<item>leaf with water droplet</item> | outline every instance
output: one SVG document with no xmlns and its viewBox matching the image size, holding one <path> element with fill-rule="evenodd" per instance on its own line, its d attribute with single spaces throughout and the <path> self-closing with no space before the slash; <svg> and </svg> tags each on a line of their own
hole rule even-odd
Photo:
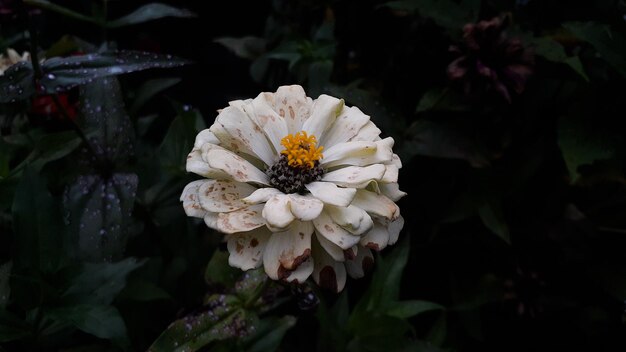
<svg viewBox="0 0 626 352">
<path fill-rule="evenodd" d="M 200 312 L 189 315 L 172 323 L 156 340 L 148 350 L 152 352 L 192 352 L 197 351 L 211 343 L 222 340 L 246 337 L 250 332 L 251 327 L 256 325 L 257 318 L 254 314 L 238 308 L 240 301 L 232 295 L 213 295 L 206 300 L 206 304 Z"/>
<path fill-rule="evenodd" d="M 113 28 L 120 27 L 142 23 L 166 17 L 189 18 L 197 17 L 197 15 L 189 10 L 176 8 L 165 4 L 155 3 L 151 3 L 140 7 L 131 13 L 120 18 L 107 23 L 107 26 Z"/>
<path fill-rule="evenodd" d="M 34 78 L 34 72 L 31 62 L 25 61 L 10 66 L 0 77 L 0 103 L 9 103 L 27 99 L 35 93 Z"/>
<path fill-rule="evenodd" d="M 88 175 L 80 175 L 74 183 L 65 190 L 65 208 L 68 213 L 69 225 L 68 229 L 74 242 L 78 244 L 78 256 L 86 260 L 94 261 L 113 260 L 121 258 L 128 239 L 128 226 L 131 222 L 138 181 L 136 174 L 124 173 L 115 173 L 108 177 L 96 174 Z"/>
<path fill-rule="evenodd" d="M 94 53 L 79 56 L 63 57 L 54 57 L 47 60 L 42 64 L 43 76 L 40 83 L 46 93 L 52 94 L 67 90 L 79 85 L 90 83 L 99 78 L 112 76 L 155 68 L 171 68 L 186 65 L 189 61 L 168 55 L 157 54 L 137 51 L 118 51 L 116 52 Z"/>
<path fill-rule="evenodd" d="M 179 83 L 182 79 L 174 77 L 175 78 L 168 78 L 154 79 L 147 81 L 139 88 L 135 98 L 128 112 L 134 117 L 140 109 L 147 102 L 152 98 L 161 92 Z"/>
</svg>

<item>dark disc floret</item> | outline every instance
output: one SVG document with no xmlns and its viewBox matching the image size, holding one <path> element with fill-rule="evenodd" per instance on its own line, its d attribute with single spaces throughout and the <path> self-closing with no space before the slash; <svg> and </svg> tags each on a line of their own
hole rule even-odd
<svg viewBox="0 0 626 352">
<path fill-rule="evenodd" d="M 323 174 L 323 169 L 317 160 L 316 162 L 315 160 L 314 167 L 310 168 L 306 166 L 297 166 L 289 165 L 286 155 L 281 155 L 280 160 L 265 171 L 269 177 L 271 186 L 287 194 L 304 192 L 306 184 L 319 180 Z"/>
</svg>

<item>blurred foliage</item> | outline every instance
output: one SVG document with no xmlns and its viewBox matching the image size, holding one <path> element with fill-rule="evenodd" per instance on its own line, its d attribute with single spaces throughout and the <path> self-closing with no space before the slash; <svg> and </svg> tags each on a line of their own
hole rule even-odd
<svg viewBox="0 0 626 352">
<path fill-rule="evenodd" d="M 387 351 L 532 351 L 623 350 L 626 346 L 626 256 L 626 195 L 624 130 L 621 122 L 626 111 L 626 5 L 623 1 L 489 0 L 277 0 L 257 2 L 230 1 L 222 12 L 190 0 L 164 3 L 103 1 L 0 0 L 0 52 L 10 47 L 31 52 L 32 59 L 9 67 L 0 80 L 0 351 Z M 342 97 L 365 112 L 385 133 L 393 137 L 403 162 L 399 186 L 410 194 L 399 203 L 407 223 L 396 247 L 377 255 L 375 269 L 361 280 L 350 280 L 340 296 L 305 284 L 291 286 L 268 281 L 261 269 L 244 273 L 229 267 L 222 237 L 184 214 L 178 198 L 184 186 L 194 178 L 183 167 L 197 133 L 211 124 L 217 110 L 233 100 L 295 83 L 304 85 L 310 97 L 325 93 Z"/>
</svg>

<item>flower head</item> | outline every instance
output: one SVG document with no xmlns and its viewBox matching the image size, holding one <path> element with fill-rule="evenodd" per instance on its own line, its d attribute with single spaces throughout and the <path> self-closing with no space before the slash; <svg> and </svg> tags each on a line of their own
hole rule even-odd
<svg viewBox="0 0 626 352">
<path fill-rule="evenodd" d="M 187 161 L 187 170 L 205 178 L 186 185 L 181 198 L 187 215 L 202 218 L 209 227 L 225 234 L 228 245 L 230 265 L 246 270 L 263 266 L 270 279 L 301 283 L 310 276 L 320 285 L 338 291 L 343 290 L 347 275 L 360 278 L 373 262 L 372 250 L 378 251 L 396 242 L 404 221 L 395 202 L 406 193 L 399 190 L 397 182 L 400 159 L 392 152 L 393 138 L 379 138 L 381 132 L 359 108 L 345 106 L 342 100 L 324 94 L 314 100 L 306 96 L 301 86 L 282 86 L 274 93 L 262 93 L 254 99 L 233 101 L 221 111 L 210 128 L 199 133 Z"/>
<path fill-rule="evenodd" d="M 493 91 L 510 103 L 512 91 L 519 94 L 524 90 L 527 81 L 533 71 L 533 53 L 525 47 L 519 39 L 508 37 L 505 31 L 509 17 L 499 16 L 487 21 L 481 21 L 475 24 L 471 23 L 464 26 L 463 31 L 464 44 L 459 47 L 453 46 L 449 49 L 459 56 L 448 66 L 447 71 L 450 80 L 461 83 L 466 94 L 475 96 L 485 91 Z"/>
<path fill-rule="evenodd" d="M 17 63 L 24 61 L 30 60 L 30 55 L 28 52 L 24 52 L 21 56 L 13 49 L 9 48 L 6 52 L 6 54 L 0 54 L 0 76 L 2 76 L 7 69 L 11 66 Z"/>
</svg>

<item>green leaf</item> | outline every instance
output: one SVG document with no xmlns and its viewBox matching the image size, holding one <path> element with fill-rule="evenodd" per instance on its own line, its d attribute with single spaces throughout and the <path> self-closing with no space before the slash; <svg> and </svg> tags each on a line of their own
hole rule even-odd
<svg viewBox="0 0 626 352">
<path fill-rule="evenodd" d="M 465 24 L 476 21 L 480 12 L 481 0 L 465 0 L 458 2 L 450 0 L 401 0 L 388 2 L 383 5 L 394 10 L 411 12 L 416 11 L 422 16 L 431 19 L 439 25 L 447 29 L 460 31 Z"/>
<path fill-rule="evenodd" d="M 13 263 L 12 262 L 8 262 L 0 266 L 0 309 L 5 309 L 9 299 L 11 290 L 10 289 L 9 281 L 12 267 Z"/>
<path fill-rule="evenodd" d="M 25 4 L 37 7 L 46 10 L 50 11 L 55 12 L 64 16 L 78 20 L 87 22 L 99 25 L 102 25 L 102 23 L 96 19 L 82 14 L 53 3 L 47 0 L 24 0 Z"/>
<path fill-rule="evenodd" d="M 568 56 L 565 51 L 562 45 L 555 41 L 546 37 L 541 38 L 533 38 L 529 40 L 529 44 L 533 45 L 535 54 L 553 62 L 566 64 L 569 66 L 585 80 L 590 81 L 578 56 Z"/>
<path fill-rule="evenodd" d="M 162 167 L 174 173 L 185 174 L 185 163 L 187 156 L 193 147 L 196 136 L 201 129 L 204 129 L 205 125 L 202 116 L 198 110 L 190 110 L 188 111 L 181 111 L 177 117 L 172 122 L 159 148 L 159 158 Z"/>
<path fill-rule="evenodd" d="M 4 179 L 9 175 L 10 169 L 10 163 L 12 155 L 11 154 L 11 149 L 9 145 L 2 139 L 0 139 L 0 180 Z"/>
<path fill-rule="evenodd" d="M 26 324 L 23 320 L 15 316 L 11 313 L 3 309 L 0 309 L 0 343 L 3 343 L 21 339 L 27 337 L 32 336 L 32 331 L 31 327 Z"/>
<path fill-rule="evenodd" d="M 188 61 L 173 56 L 134 51 L 117 51 L 119 52 L 94 53 L 78 56 L 62 57 L 54 57 L 47 60 L 42 64 L 43 75 L 39 83 L 45 93 L 52 94 L 71 89 L 76 86 L 90 83 L 99 78 L 114 76 L 154 68 L 171 68 L 186 65 Z"/>
<path fill-rule="evenodd" d="M 349 343 L 347 347 L 347 351 L 370 351 L 374 352 L 393 351 L 401 351 L 409 347 L 413 342 L 407 337 L 407 333 L 411 330 L 411 326 L 406 320 L 384 315 L 371 315 L 365 320 L 359 322 L 358 327 L 354 332 L 355 336 Z"/>
<path fill-rule="evenodd" d="M 452 90 L 448 88 L 435 88 L 426 92 L 421 98 L 416 109 L 417 113 L 428 111 L 465 111 L 469 110 L 469 107 L 462 103 L 460 97 Z"/>
<path fill-rule="evenodd" d="M 114 28 L 138 24 L 167 17 L 186 18 L 190 18 L 197 17 L 197 15 L 189 10 L 176 8 L 165 4 L 157 3 L 150 3 L 140 7 L 131 13 L 120 18 L 106 23 L 107 27 Z"/>
<path fill-rule="evenodd" d="M 508 244 L 511 244 L 510 232 L 504 216 L 500 202 L 494 201 L 489 201 L 478 209 L 478 213 L 485 226 Z"/>
<path fill-rule="evenodd" d="M 134 280 L 129 282 L 119 295 L 118 299 L 142 302 L 168 300 L 172 299 L 169 293 L 156 285 L 154 283 L 142 280 Z"/>
<path fill-rule="evenodd" d="M 174 77 L 176 78 L 166 78 L 154 79 L 146 81 L 138 90 L 135 98 L 129 110 L 130 115 L 136 115 L 137 113 L 145 104 L 147 102 L 158 94 L 175 85 L 179 83 L 182 79 Z"/>
<path fill-rule="evenodd" d="M 426 312 L 437 310 L 445 310 L 445 307 L 442 306 L 433 302 L 420 300 L 411 300 L 407 301 L 402 301 L 393 303 L 387 311 L 387 315 L 403 319 L 409 318 Z"/>
<path fill-rule="evenodd" d="M 223 37 L 215 39 L 214 42 L 219 43 L 234 53 L 238 57 L 252 60 L 261 56 L 266 50 L 266 42 L 264 38 L 249 36 L 239 38 L 229 37 Z"/>
<path fill-rule="evenodd" d="M 237 279 L 241 274 L 241 270 L 237 268 L 231 267 L 228 263 L 228 259 L 229 255 L 228 251 L 222 251 L 216 250 L 210 260 L 206 268 L 204 277 L 206 282 L 209 284 L 220 284 L 226 287 L 233 287 Z"/>
<path fill-rule="evenodd" d="M 34 172 L 38 172 L 48 163 L 63 158 L 70 154 L 80 146 L 82 142 L 75 131 L 66 131 L 44 135 L 35 142 L 34 150 L 26 157 L 24 161 L 13 170 L 13 172 L 18 172 L 27 166 Z"/>
<path fill-rule="evenodd" d="M 240 304 L 239 299 L 231 295 L 213 295 L 207 300 L 207 304 L 202 311 L 173 322 L 156 340 L 148 350 L 155 352 L 194 352 L 213 342 L 233 338 L 241 338 L 248 335 L 248 327 L 252 318 L 245 310 L 236 307 Z"/>
<path fill-rule="evenodd" d="M 247 352 L 269 352 L 278 350 L 281 342 L 287 331 L 295 325 L 297 319 L 292 316 L 285 316 L 281 318 L 271 317 L 260 320 L 256 328 L 255 333 L 247 337 L 243 341 Z"/>
<path fill-rule="evenodd" d="M 21 62 L 11 66 L 0 77 L 0 103 L 12 103 L 21 100 L 27 99 L 35 93 L 34 78 L 34 71 L 31 62 L 27 61 L 25 62 Z"/>
<path fill-rule="evenodd" d="M 47 316 L 55 320 L 67 323 L 72 325 L 78 329 L 102 339 L 113 340 L 117 345 L 123 346 L 128 344 L 125 324 L 119 312 L 115 307 L 106 305 L 79 304 L 74 306 L 52 309 L 47 312 Z"/>
<path fill-rule="evenodd" d="M 145 261 L 138 262 L 135 258 L 127 258 L 123 260 L 115 263 L 86 263 L 82 265 L 80 272 L 73 280 L 68 289 L 64 292 L 63 297 L 67 300 L 73 302 L 107 305 L 111 303 L 122 289 L 126 286 L 126 279 L 129 273 L 143 265 Z"/>
<path fill-rule="evenodd" d="M 620 33 L 612 31 L 608 25 L 594 22 L 569 22 L 563 24 L 563 27 L 570 31 L 576 37 L 587 42 L 592 45 L 606 62 L 613 66 L 622 76 L 626 77 L 626 36 Z"/>
<path fill-rule="evenodd" d="M 44 272 L 53 272 L 59 268 L 65 260 L 64 253 L 65 241 L 62 235 L 63 231 L 62 216 L 59 205 L 52 197 L 48 191 L 44 181 L 38 174 L 26 169 L 16 189 L 12 209 L 16 246 L 18 252 L 15 257 L 15 267 L 20 268 L 27 268 L 38 269 Z"/>
<path fill-rule="evenodd" d="M 98 175 L 80 175 L 72 185 L 65 189 L 65 208 L 69 213 L 69 229 L 73 243 L 77 244 L 78 248 L 77 255 L 83 259 L 96 262 L 104 260 L 110 261 L 120 259 L 123 253 L 128 239 L 128 234 L 138 181 L 137 175 L 133 174 L 115 173 L 108 178 Z"/>
</svg>

